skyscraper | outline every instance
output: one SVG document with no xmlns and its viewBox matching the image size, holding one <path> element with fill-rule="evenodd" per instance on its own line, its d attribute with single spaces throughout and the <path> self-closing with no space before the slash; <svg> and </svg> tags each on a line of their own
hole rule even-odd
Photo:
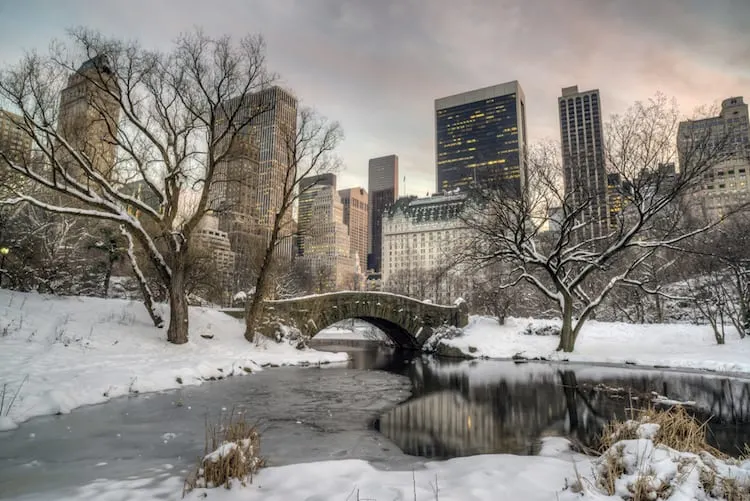
<svg viewBox="0 0 750 501">
<path fill-rule="evenodd" d="M 437 192 L 465 187 L 475 183 L 494 186 L 509 190 L 511 194 L 520 194 L 525 185 L 526 165 L 526 139 L 525 98 L 519 83 L 514 81 L 435 100 L 436 136 Z"/>
<path fill-rule="evenodd" d="M 238 121 L 254 116 L 236 140 L 233 153 L 217 166 L 209 191 L 209 206 L 218 217 L 220 230 L 227 232 L 235 255 L 235 273 L 241 280 L 236 286 L 240 291 L 247 288 L 260 258 L 270 237 L 276 214 L 282 203 L 285 177 L 290 155 L 288 139 L 294 137 L 297 125 L 297 99 L 290 93 L 277 85 L 258 92 L 236 97 L 225 104 L 224 108 L 228 114 L 237 111 Z M 283 258 L 292 258 L 293 238 L 288 238 L 293 232 L 292 212 L 288 211 L 282 224 L 281 240 L 276 254 Z"/>
<path fill-rule="evenodd" d="M 313 219 L 313 207 L 318 196 L 323 191 L 329 191 L 336 188 L 336 176 L 331 173 L 324 174 L 306 177 L 300 180 L 299 186 L 300 190 L 300 195 L 298 200 L 297 249 L 299 255 L 305 255 L 305 241 L 314 227 L 320 222 Z"/>
<path fill-rule="evenodd" d="M 700 216 L 718 217 L 741 204 L 750 202 L 750 184 L 747 179 L 750 174 L 750 116 L 747 105 L 742 97 L 731 97 L 722 101 L 720 115 L 703 119 L 680 122 L 678 132 L 678 147 L 679 161 L 681 169 L 692 162 L 706 162 L 711 150 L 717 146 L 724 145 L 724 151 L 714 164 L 707 167 L 696 197 L 699 203 L 689 205 Z M 700 168 L 699 164 L 692 168 Z"/>
<path fill-rule="evenodd" d="M 336 177 L 332 174 L 323 174 L 302 179 L 300 183 L 301 190 L 305 190 L 299 199 L 298 232 L 300 236 L 299 251 L 301 256 L 298 260 L 312 275 L 315 292 L 325 292 L 338 289 L 354 289 L 355 263 L 352 253 L 348 227 L 344 223 L 344 208 L 336 188 Z"/>
<path fill-rule="evenodd" d="M 22 123 L 23 117 L 0 109 L 0 149 L 8 158 L 12 162 L 19 164 L 23 164 L 30 161 L 31 151 L 31 137 L 20 129 L 17 124 Z M 0 170 L 4 168 L 2 159 L 0 159 Z"/>
<path fill-rule="evenodd" d="M 377 272 L 381 271 L 382 245 L 382 222 L 383 212 L 394 203 L 398 194 L 398 155 L 389 155 L 387 156 L 370 159 L 368 167 L 369 211 L 369 224 L 368 255 L 367 268 Z"/>
<path fill-rule="evenodd" d="M 110 71 L 106 57 L 98 56 L 85 62 L 68 79 L 67 87 L 61 91 L 58 122 L 58 132 L 75 150 L 83 153 L 91 160 L 93 169 L 110 180 L 114 174 L 117 149 L 112 132 L 117 130 L 120 112 L 119 102 L 101 87 L 115 89 L 117 83 Z M 83 179 L 83 174 L 71 158 L 68 165 L 73 174 Z M 68 163 L 64 154 L 62 163 Z"/>
<path fill-rule="evenodd" d="M 558 98 L 563 166 L 563 175 L 565 195 L 574 209 L 587 204 L 581 214 L 582 220 L 590 223 L 582 231 L 581 239 L 595 238 L 607 233 L 610 220 L 607 207 L 608 189 L 608 179 L 604 157 L 602 123 L 599 90 L 579 91 L 577 86 L 562 88 L 562 96 Z"/>
<path fill-rule="evenodd" d="M 338 191 L 343 207 L 343 222 L 348 226 L 351 246 L 351 255 L 356 256 L 359 260 L 359 268 L 362 273 L 366 272 L 367 268 L 368 238 L 369 200 L 367 191 L 361 187 L 356 187 Z"/>
</svg>

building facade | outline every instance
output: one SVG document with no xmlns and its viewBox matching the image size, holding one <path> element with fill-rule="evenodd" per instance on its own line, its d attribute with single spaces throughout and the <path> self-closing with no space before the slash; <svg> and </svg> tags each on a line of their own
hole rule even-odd
<svg viewBox="0 0 750 501">
<path fill-rule="evenodd" d="M 303 191 L 300 198 L 298 216 L 299 253 L 298 262 L 310 275 L 314 292 L 320 293 L 336 290 L 355 289 L 356 260 L 351 254 L 351 244 L 348 227 L 344 222 L 344 208 L 336 188 L 336 177 L 332 174 L 324 174 L 319 176 L 314 176 L 301 180 L 300 187 Z"/>
<path fill-rule="evenodd" d="M 358 259 L 359 271 L 362 273 L 366 272 L 367 267 L 369 216 L 369 199 L 367 191 L 361 187 L 343 189 L 338 191 L 343 207 L 343 223 L 348 226 L 351 246 L 350 255 Z"/>
<path fill-rule="evenodd" d="M 604 156 L 603 134 L 600 95 L 599 90 L 579 91 L 577 86 L 562 88 L 562 94 L 558 99 L 563 167 L 563 176 L 565 196 L 572 209 L 584 207 L 581 213 L 582 220 L 589 223 L 582 231 L 581 239 L 586 240 L 608 234 L 610 220 L 608 205 L 608 180 Z"/>
<path fill-rule="evenodd" d="M 698 120 L 685 121 L 680 123 L 678 131 L 678 149 L 680 168 L 700 157 L 702 152 L 721 144 L 724 150 L 722 160 L 711 166 L 704 174 L 702 183 L 694 195 L 697 203 L 691 205 L 700 215 L 713 218 L 720 217 L 736 206 L 750 202 L 750 186 L 747 181 L 750 170 L 750 122 L 747 105 L 741 97 L 733 97 L 723 100 L 719 116 Z"/>
<path fill-rule="evenodd" d="M 91 161 L 93 169 L 109 180 L 116 180 L 116 162 L 117 148 L 113 134 L 117 130 L 120 113 L 119 101 L 100 87 L 110 87 L 114 90 L 117 84 L 109 69 L 105 56 L 99 56 L 85 62 L 68 79 L 67 85 L 62 91 L 60 97 L 58 124 L 58 133 L 74 150 L 84 153 Z M 63 153 L 62 162 L 80 181 L 86 177 L 73 159 Z"/>
<path fill-rule="evenodd" d="M 449 304 L 465 293 L 470 282 L 465 273 L 452 265 L 453 258 L 467 238 L 469 231 L 459 217 L 467 199 L 466 193 L 438 194 L 426 198 L 407 197 L 401 198 L 388 210 L 383 219 L 383 240 L 382 244 L 383 260 L 382 282 L 384 290 L 422 299 L 429 299 L 442 304 Z"/>
<path fill-rule="evenodd" d="M 230 291 L 234 279 L 233 275 L 235 268 L 235 254 L 232 250 L 228 234 L 219 228 L 219 218 L 211 213 L 207 213 L 201 219 L 191 236 L 191 245 L 201 253 L 210 258 L 218 275 L 218 284 L 223 293 L 222 301 L 226 304 L 230 304 L 231 296 Z"/>
<path fill-rule="evenodd" d="M 435 101 L 437 192 L 444 192 L 475 184 L 497 186 L 507 190 L 518 197 L 525 187 L 526 173 L 526 125 L 525 96 L 518 81 L 514 81 L 438 99 Z"/>
<path fill-rule="evenodd" d="M 301 256 L 305 254 L 305 240 L 313 229 L 317 222 L 314 218 L 314 207 L 321 192 L 325 191 L 327 192 L 336 187 L 336 177 L 333 173 L 320 174 L 322 175 L 311 176 L 301 179 L 299 184 L 300 192 L 298 201 L 297 220 L 296 245 L 297 255 Z"/>
<path fill-rule="evenodd" d="M 236 255 L 235 264 L 236 290 L 246 290 L 253 285 L 253 280 L 272 232 L 275 216 L 283 201 L 286 170 L 292 161 L 289 142 L 294 140 L 297 124 L 297 100 L 291 93 L 279 87 L 275 86 L 258 92 L 236 97 L 224 105 L 227 114 L 236 114 L 236 123 L 248 122 L 235 140 L 232 150 L 225 160 L 218 164 L 209 191 L 209 206 L 219 219 L 219 230 L 226 232 Z M 288 210 L 282 222 L 281 238 L 277 248 L 277 258 L 288 260 L 292 258 L 294 250 L 294 224 L 292 211 Z"/>
<path fill-rule="evenodd" d="M 31 137 L 22 130 L 17 124 L 22 123 L 23 117 L 0 109 L 0 150 L 10 161 L 20 165 L 24 165 L 29 163 L 31 159 Z M 0 158 L 0 171 L 4 168 L 2 158 Z"/>
<path fill-rule="evenodd" d="M 397 200 L 399 183 L 398 155 L 390 155 L 382 157 L 370 159 L 368 167 L 369 211 L 369 228 L 367 269 L 376 272 L 381 272 L 382 248 L 382 223 L 383 213 Z"/>
</svg>

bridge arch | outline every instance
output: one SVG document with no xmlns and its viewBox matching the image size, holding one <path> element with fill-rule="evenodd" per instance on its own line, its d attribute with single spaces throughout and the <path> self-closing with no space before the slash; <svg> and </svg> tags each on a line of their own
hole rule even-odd
<svg viewBox="0 0 750 501">
<path fill-rule="evenodd" d="M 281 326 L 295 327 L 304 337 L 311 338 L 326 327 L 346 319 L 361 319 L 384 331 L 398 346 L 407 349 L 420 349 L 424 343 L 432 334 L 435 328 L 445 324 L 462 327 L 468 323 L 468 310 L 465 304 L 447 306 L 428 303 L 404 296 L 379 292 L 337 292 L 283 300 L 265 301 L 263 305 L 263 317 L 258 330 L 268 336 L 275 337 Z"/>
</svg>

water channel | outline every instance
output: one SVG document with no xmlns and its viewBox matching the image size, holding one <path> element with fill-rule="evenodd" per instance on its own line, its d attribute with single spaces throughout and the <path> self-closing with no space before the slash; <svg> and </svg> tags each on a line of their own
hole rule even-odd
<svg viewBox="0 0 750 501">
<path fill-rule="evenodd" d="M 578 365 L 489 361 L 463 362 L 412 356 L 385 348 L 362 350 L 351 349 L 352 357 L 350 364 L 317 368 L 274 368 L 255 374 L 163 393 L 119 399 L 106 404 L 78 409 L 68 415 L 33 419 L 16 430 L 0 434 L 0 499 L 33 496 L 52 499 L 99 478 L 119 479 L 149 476 L 167 470 L 177 474 L 192 466 L 203 450 L 205 422 L 224 412 L 245 412 L 261 427 L 263 452 L 270 466 L 321 460 L 355 458 L 368 460 L 381 469 L 418 469 L 427 458 L 443 458 L 484 453 L 535 454 L 543 436 L 566 436 L 590 445 L 604 422 L 614 416 L 624 417 L 631 404 L 658 394 L 673 400 L 692 401 L 699 416 L 710 421 L 710 441 L 729 454 L 739 454 L 750 438 L 750 380 L 712 374 Z"/>
</svg>

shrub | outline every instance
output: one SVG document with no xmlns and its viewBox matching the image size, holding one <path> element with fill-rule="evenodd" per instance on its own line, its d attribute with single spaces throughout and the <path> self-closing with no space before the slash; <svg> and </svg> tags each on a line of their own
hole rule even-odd
<svg viewBox="0 0 750 501">
<path fill-rule="evenodd" d="M 229 415 L 220 419 L 218 423 L 214 425 L 206 424 L 206 441 L 204 453 L 196 468 L 188 477 L 185 482 L 185 492 L 189 492 L 196 488 L 214 488 L 222 485 L 229 489 L 235 479 L 243 486 L 252 482 L 253 475 L 266 463 L 259 455 L 260 449 L 260 437 L 256 427 L 248 422 L 244 414 L 233 412 Z"/>
<path fill-rule="evenodd" d="M 707 443 L 706 438 L 706 428 L 707 422 L 700 423 L 681 406 L 675 406 L 664 410 L 658 410 L 653 408 L 633 409 L 634 418 L 623 422 L 615 420 L 606 424 L 600 438 L 600 445 L 602 450 L 607 450 L 619 441 L 645 438 L 638 435 L 642 425 L 652 424 L 658 427 L 651 438 L 655 444 L 662 444 L 677 451 L 695 453 L 708 452 L 716 457 L 723 458 L 727 456 Z"/>
</svg>

